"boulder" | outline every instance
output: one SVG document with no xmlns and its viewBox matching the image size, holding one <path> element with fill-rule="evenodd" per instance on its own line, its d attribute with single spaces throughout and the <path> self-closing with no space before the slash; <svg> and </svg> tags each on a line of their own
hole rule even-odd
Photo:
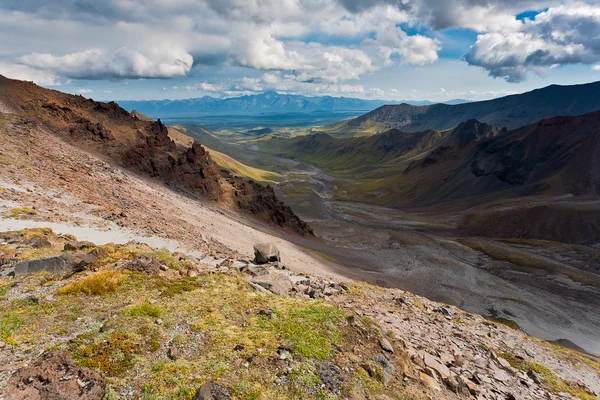
<svg viewBox="0 0 600 400">
<path fill-rule="evenodd" d="M 277 262 L 281 261 L 280 257 L 280 253 L 277 247 L 272 243 L 260 243 L 253 246 L 255 258 L 254 261 L 257 264 L 263 264 L 271 262 Z"/>
<path fill-rule="evenodd" d="M 293 286 L 292 282 L 287 275 L 280 274 L 282 275 L 278 275 L 272 279 L 252 279 L 252 283 L 259 285 L 273 293 L 277 294 L 282 296 L 288 294 L 291 290 Z"/>
<path fill-rule="evenodd" d="M 30 365 L 19 370 L 13 375 L 4 391 L 4 400 L 99 400 L 104 398 L 106 385 L 105 380 L 102 376 L 90 369 L 78 367 L 74 363 L 69 353 L 64 350 L 59 351 L 49 351 L 44 353 Z"/>
<path fill-rule="evenodd" d="M 231 396 L 228 390 L 217 384 L 213 382 L 208 382 L 203 385 L 196 393 L 192 400 L 230 400 Z"/>
<path fill-rule="evenodd" d="M 385 336 L 381 336 L 381 337 L 379 340 L 380 347 L 384 350 L 391 353 L 394 353 L 394 351 L 393 347 L 389 341 Z"/>
<path fill-rule="evenodd" d="M 94 263 L 98 259 L 92 254 L 69 253 L 59 256 L 36 260 L 26 261 L 17 264 L 13 267 L 2 272 L 2 275 L 12 275 L 16 276 L 43 272 L 47 272 L 55 274 L 70 274 L 81 271 L 86 267 Z"/>
<path fill-rule="evenodd" d="M 83 249 L 93 248 L 97 247 L 94 243 L 87 241 L 76 241 L 72 242 L 68 242 L 64 244 L 64 251 L 79 251 Z"/>
<path fill-rule="evenodd" d="M 161 269 L 161 264 L 155 257 L 144 255 L 142 255 L 135 258 L 126 264 L 125 268 L 132 271 L 141 272 L 148 274 L 157 274 Z"/>
<path fill-rule="evenodd" d="M 53 247 L 51 243 L 48 239 L 44 237 L 40 237 L 36 236 L 29 239 L 23 242 L 23 244 L 25 244 L 37 249 L 49 248 Z"/>
</svg>

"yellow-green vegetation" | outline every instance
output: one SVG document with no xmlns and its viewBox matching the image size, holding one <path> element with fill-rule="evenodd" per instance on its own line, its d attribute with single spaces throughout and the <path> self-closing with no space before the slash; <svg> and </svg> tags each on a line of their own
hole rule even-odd
<svg viewBox="0 0 600 400">
<path fill-rule="evenodd" d="M 162 310 L 159 306 L 148 303 L 142 303 L 131 307 L 126 310 L 126 314 L 130 316 L 141 317 L 150 317 L 159 318 L 162 314 Z"/>
<path fill-rule="evenodd" d="M 583 353 L 554 343 L 550 343 L 551 348 L 556 355 L 573 365 L 582 364 L 587 365 L 593 368 L 596 372 L 600 378 L 600 358 L 595 356 Z"/>
<path fill-rule="evenodd" d="M 125 273 L 110 269 L 106 269 L 94 273 L 83 278 L 83 279 L 70 283 L 59 290 L 59 293 L 64 294 L 75 294 L 80 293 L 92 295 L 103 295 L 109 293 L 116 292 L 125 280 L 127 276 Z"/>
<path fill-rule="evenodd" d="M 585 388 L 574 382 L 567 381 L 559 377 L 552 371 L 546 367 L 536 362 L 530 362 L 517 357 L 510 353 L 500 353 L 499 356 L 507 360 L 513 368 L 526 372 L 533 371 L 538 374 L 542 382 L 542 386 L 547 390 L 554 393 L 568 393 L 577 398 L 584 400 L 594 400 L 597 398 Z"/>
<path fill-rule="evenodd" d="M 228 170 L 234 174 L 243 177 L 259 182 L 266 183 L 275 183 L 282 177 L 278 173 L 257 168 L 244 164 L 237 160 L 223 153 L 210 149 L 208 150 L 211 157 L 219 166 Z"/>
<path fill-rule="evenodd" d="M 480 251 L 490 257 L 497 260 L 509 262 L 517 266 L 528 268 L 540 269 L 552 273 L 557 273 L 565 275 L 577 282 L 589 285 L 600 286 L 600 279 L 598 275 L 574 268 L 539 255 L 520 249 L 488 240 L 474 237 L 467 237 L 463 238 L 459 238 L 458 242 L 475 250 Z"/>
<path fill-rule="evenodd" d="M 498 318 L 491 319 L 495 322 L 497 322 L 506 326 L 514 330 L 520 330 L 520 327 L 517 322 L 507 318 L 498 317 Z"/>
<path fill-rule="evenodd" d="M 0 339 L 6 343 L 11 344 L 15 344 L 16 342 L 13 335 L 18 328 L 23 324 L 23 320 L 15 311 L 9 312 L 0 316 Z"/>
<path fill-rule="evenodd" d="M 17 208 L 12 208 L 9 213 L 4 217 L 9 218 L 14 218 L 19 216 L 34 215 L 36 214 L 36 211 L 28 207 L 19 207 Z"/>
<path fill-rule="evenodd" d="M 360 322 L 350 325 L 343 310 L 325 302 L 307 299 L 275 296 L 254 291 L 242 277 L 218 274 L 195 277 L 180 277 L 173 273 L 166 277 L 130 272 L 124 273 L 107 264 L 99 271 L 58 288 L 55 293 L 60 294 L 53 302 L 20 300 L 0 302 L 1 337 L 13 345 L 27 344 L 30 348 L 46 348 L 50 336 L 61 347 L 69 350 L 77 364 L 94 369 L 107 378 L 111 393 L 119 393 L 120 388 L 130 384 L 142 399 L 189 399 L 203 383 L 213 380 L 226 387 L 239 399 L 338 398 L 324 389 L 317 372 L 317 363 L 323 360 L 334 361 L 337 365 L 361 370 L 361 359 L 351 353 L 358 344 L 367 355 L 379 351 L 377 343 L 362 336 L 376 337 L 375 327 Z M 363 372 L 349 376 L 340 396 L 352 397 L 353 393 L 380 393 L 386 390 L 381 382 Z M 20 290 L 34 291 L 48 281 L 48 277 L 39 274 L 22 278 Z M 110 253 L 112 258 L 118 253 L 129 259 L 134 249 L 116 246 Z M 290 349 L 285 368 L 281 368 L 278 352 L 279 347 Z M 179 354 L 174 360 L 166 356 L 170 348 L 176 348 Z M 369 351 L 362 343 L 372 343 L 373 348 Z M 275 385 L 276 379 L 282 379 L 283 384 Z M 60 286 L 60 281 L 51 284 Z"/>
</svg>

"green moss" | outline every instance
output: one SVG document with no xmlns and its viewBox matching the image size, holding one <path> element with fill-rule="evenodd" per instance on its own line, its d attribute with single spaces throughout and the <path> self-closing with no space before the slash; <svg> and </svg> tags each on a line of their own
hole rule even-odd
<svg viewBox="0 0 600 400">
<path fill-rule="evenodd" d="M 282 338 L 283 342 L 293 346 L 295 354 L 306 357 L 324 360 L 330 356 L 332 344 L 338 344 L 342 334 L 340 325 L 344 319 L 344 314 L 340 309 L 321 303 L 316 303 L 307 308 L 287 313 L 275 310 L 273 318 L 260 317 L 259 324 L 263 329 L 271 330 Z"/>
<path fill-rule="evenodd" d="M 164 297 L 168 298 L 173 297 L 180 294 L 193 291 L 197 289 L 201 286 L 201 282 L 198 279 L 190 277 L 184 277 L 180 278 L 177 278 L 170 281 L 160 280 L 155 283 L 156 287 L 160 290 L 160 297 Z"/>
<path fill-rule="evenodd" d="M 24 321 L 22 317 L 18 314 L 16 310 L 12 310 L 7 313 L 0 316 L 0 339 L 5 342 L 9 344 L 16 344 L 16 341 L 14 337 L 15 332 L 23 325 Z"/>
<path fill-rule="evenodd" d="M 137 317 L 149 317 L 158 318 L 162 316 L 162 310 L 159 306 L 148 303 L 143 303 L 136 305 L 129 308 L 125 311 L 126 315 Z"/>
</svg>

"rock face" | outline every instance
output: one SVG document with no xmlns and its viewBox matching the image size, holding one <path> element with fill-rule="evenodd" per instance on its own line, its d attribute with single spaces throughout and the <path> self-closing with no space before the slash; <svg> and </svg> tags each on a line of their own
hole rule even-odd
<svg viewBox="0 0 600 400">
<path fill-rule="evenodd" d="M 104 378 L 90 369 L 77 367 L 68 352 L 63 350 L 47 352 L 29 366 L 21 369 L 13 375 L 4 392 L 4 400 L 100 400 L 104 397 L 106 384 Z"/>
<path fill-rule="evenodd" d="M 160 178 L 168 184 L 180 187 L 195 195 L 214 200 L 220 200 L 222 193 L 220 182 L 220 174 L 216 166 L 212 161 L 203 147 L 197 141 L 184 153 L 179 152 L 175 143 L 169 137 L 168 128 L 158 119 L 146 127 L 146 133 L 138 131 L 138 143 L 124 153 L 123 162 L 126 166 L 134 168 L 146 173 L 153 177 Z"/>
<path fill-rule="evenodd" d="M 255 263 L 259 264 L 263 264 L 271 262 L 277 262 L 281 261 L 280 253 L 277 247 L 272 243 L 258 243 L 253 246 L 255 258 Z"/>
<path fill-rule="evenodd" d="M 226 389 L 213 382 L 209 382 L 205 384 L 198 390 L 192 400 L 229 400 L 231 397 L 229 391 Z"/>
</svg>

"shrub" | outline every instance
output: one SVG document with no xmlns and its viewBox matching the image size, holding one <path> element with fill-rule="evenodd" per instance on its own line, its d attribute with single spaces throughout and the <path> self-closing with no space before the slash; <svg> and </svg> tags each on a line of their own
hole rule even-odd
<svg viewBox="0 0 600 400">
<path fill-rule="evenodd" d="M 92 274 L 78 281 L 69 284 L 60 289 L 58 293 L 65 294 L 75 294 L 80 293 L 92 295 L 101 295 L 112 292 L 116 292 L 127 277 L 127 275 L 121 272 L 109 269 L 107 269 Z"/>
</svg>

